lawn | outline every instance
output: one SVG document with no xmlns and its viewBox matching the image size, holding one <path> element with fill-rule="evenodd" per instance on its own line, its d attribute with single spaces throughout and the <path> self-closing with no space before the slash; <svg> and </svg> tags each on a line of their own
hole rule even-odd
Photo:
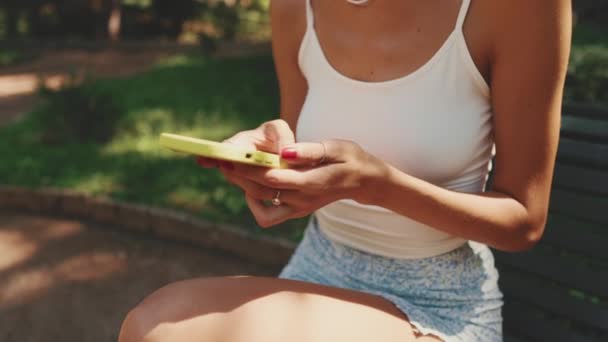
<svg viewBox="0 0 608 342">
<path fill-rule="evenodd" d="M 296 240 L 300 238 L 304 219 L 285 224 L 283 229 L 261 230 L 257 228 L 240 191 L 224 182 L 217 170 L 201 170 L 191 158 L 160 149 L 156 141 L 161 132 L 174 132 L 217 140 L 227 137 L 240 130 L 256 127 L 259 123 L 276 117 L 278 110 L 278 94 L 273 64 L 270 54 L 255 57 L 215 59 L 201 56 L 175 56 L 160 63 L 151 71 L 126 78 L 102 80 L 55 95 L 20 122 L 0 129 L 0 183 L 30 187 L 59 187 L 129 201 L 183 210 L 214 221 L 235 223 L 262 234 L 277 234 Z M 570 68 L 576 79 L 568 83 L 565 100 L 608 105 L 607 81 L 608 77 L 608 36 L 589 27 L 579 26 L 576 31 Z M 80 138 L 61 139 L 71 131 L 65 129 L 65 120 L 75 123 L 76 131 L 97 133 L 102 132 L 103 141 L 84 141 Z"/>
<path fill-rule="evenodd" d="M 111 137 L 106 143 L 71 141 L 58 141 L 46 138 L 55 131 L 62 114 L 57 112 L 56 100 L 37 109 L 21 122 L 0 130 L 0 183 L 32 187 L 45 186 L 67 188 L 91 194 L 109 196 L 116 199 L 184 210 L 212 220 L 241 224 L 259 232 L 248 210 L 241 191 L 224 182 L 217 170 L 202 170 L 192 158 L 161 149 L 157 143 L 159 134 L 166 131 L 219 140 L 229 136 L 238 131 L 255 127 L 262 122 L 276 117 L 278 98 L 273 62 L 270 56 L 223 59 L 177 56 L 160 63 L 152 70 L 134 77 L 98 81 L 86 87 L 93 92 L 111 94 L 120 112 L 113 124 Z M 102 104 L 101 110 L 73 107 L 71 120 L 85 120 L 83 128 L 97 130 L 106 123 Z M 295 239 L 300 237 L 300 229 L 275 229 L 269 232 Z M 301 227 L 303 219 L 287 225 Z M 79 106 L 81 102 L 71 99 L 69 103 Z M 50 121 L 53 131 L 48 133 Z"/>
</svg>

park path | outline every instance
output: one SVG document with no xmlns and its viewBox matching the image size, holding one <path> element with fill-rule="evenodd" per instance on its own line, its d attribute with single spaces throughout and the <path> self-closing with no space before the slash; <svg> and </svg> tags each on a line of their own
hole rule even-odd
<svg viewBox="0 0 608 342">
<path fill-rule="evenodd" d="M 233 256 L 188 245 L 158 239 L 109 226 L 93 224 L 77 220 L 25 215 L 4 212 L 0 214 L 0 342 L 74 341 L 83 342 L 105 342 L 116 341 L 121 322 L 128 310 L 138 303 L 146 294 L 170 282 L 196 277 L 231 275 L 249 275 L 274 276 L 279 272 L 278 268 L 259 265 Z"/>
</svg>

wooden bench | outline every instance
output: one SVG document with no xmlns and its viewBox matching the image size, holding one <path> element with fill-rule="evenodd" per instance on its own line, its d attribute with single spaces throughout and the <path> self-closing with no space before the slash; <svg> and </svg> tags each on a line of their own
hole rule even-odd
<svg viewBox="0 0 608 342">
<path fill-rule="evenodd" d="M 504 320 L 505 341 L 608 341 L 608 111 L 590 107 L 566 106 L 563 113 L 559 149 L 552 190 L 549 218 L 544 235 L 540 243 L 530 251 L 522 253 L 507 253 L 495 251 L 496 262 L 500 272 L 500 285 L 505 297 Z"/>
</svg>

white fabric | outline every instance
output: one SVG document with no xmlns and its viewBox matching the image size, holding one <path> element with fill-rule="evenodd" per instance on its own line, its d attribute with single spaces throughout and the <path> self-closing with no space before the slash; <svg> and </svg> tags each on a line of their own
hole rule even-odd
<svg viewBox="0 0 608 342">
<path fill-rule="evenodd" d="M 468 50 L 462 28 L 471 0 L 464 0 L 454 30 L 436 53 L 426 64 L 407 76 L 383 82 L 365 82 L 352 79 L 336 71 L 326 58 L 315 33 L 312 7 L 306 0 L 307 29 L 299 50 L 299 65 L 308 83 L 309 90 L 298 121 L 296 133 L 298 141 L 320 141 L 334 138 L 355 141 L 367 151 L 408 174 L 445 188 L 462 192 L 479 192 L 484 190 L 493 153 L 492 118 L 489 87 L 477 69 Z M 361 250 L 389 257 L 410 259 L 427 257 L 442 254 L 464 244 L 465 240 L 438 230 L 378 206 L 363 205 L 352 200 L 340 200 L 316 211 L 321 228 L 331 239 Z"/>
</svg>

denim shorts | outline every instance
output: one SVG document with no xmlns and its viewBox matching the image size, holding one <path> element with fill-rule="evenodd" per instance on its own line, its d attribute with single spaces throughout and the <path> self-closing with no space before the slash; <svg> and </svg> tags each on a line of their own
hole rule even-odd
<svg viewBox="0 0 608 342">
<path fill-rule="evenodd" d="M 321 229 L 313 215 L 307 227 L 303 238 L 289 262 L 278 277 L 361 291 L 381 296 L 391 302 L 406 315 L 414 328 L 423 334 L 433 334 L 447 341 L 485 342 L 502 341 L 502 294 L 497 286 L 498 275 L 490 249 L 484 245 L 470 242 L 448 253 L 423 259 L 394 259 L 368 253 L 330 240 Z"/>
</svg>

